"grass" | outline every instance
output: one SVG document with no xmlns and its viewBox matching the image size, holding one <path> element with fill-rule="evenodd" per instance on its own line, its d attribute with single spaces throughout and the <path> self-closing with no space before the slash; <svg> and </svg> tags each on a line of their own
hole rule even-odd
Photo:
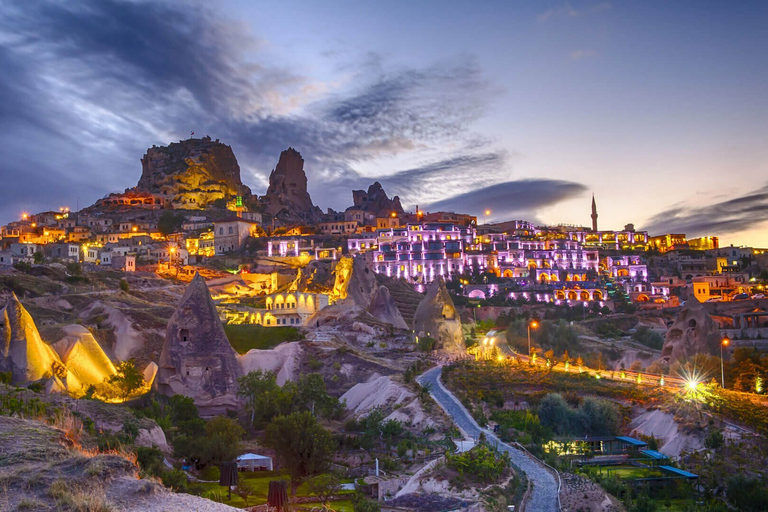
<svg viewBox="0 0 768 512">
<path fill-rule="evenodd" d="M 254 492 L 248 499 L 248 507 L 267 503 L 269 482 L 273 480 L 285 480 L 290 481 L 290 477 L 280 472 L 261 472 L 245 472 L 239 473 L 239 478 L 253 488 Z M 224 504 L 239 508 L 246 507 L 245 501 L 233 493 L 230 501 L 227 488 L 216 483 L 198 483 L 204 490 L 201 496 Z M 353 512 L 352 504 L 350 500 L 332 501 L 333 508 L 338 512 Z M 312 496 L 305 482 L 297 489 L 296 497 L 305 497 Z M 308 503 L 295 506 L 308 509 L 319 506 L 319 502 Z M 200 474 L 201 479 L 208 479 L 213 476 L 215 472 L 211 471 Z"/>
<path fill-rule="evenodd" d="M 633 466 L 612 466 L 610 467 L 604 467 L 603 471 L 609 475 L 624 480 L 631 480 L 643 478 L 647 478 L 659 476 L 663 476 L 661 472 L 658 470 Z"/>
<path fill-rule="evenodd" d="M 295 341 L 304 338 L 296 327 L 266 327 L 255 324 L 224 325 L 225 332 L 232 346 L 239 354 L 243 354 L 252 349 L 270 349 L 284 342 L 291 341 Z"/>
</svg>

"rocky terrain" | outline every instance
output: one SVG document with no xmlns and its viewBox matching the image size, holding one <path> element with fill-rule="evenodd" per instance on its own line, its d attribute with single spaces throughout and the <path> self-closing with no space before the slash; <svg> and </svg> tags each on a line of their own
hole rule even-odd
<svg viewBox="0 0 768 512">
<path fill-rule="evenodd" d="M 164 146 L 152 146 L 142 158 L 142 174 L 136 189 L 169 198 L 175 208 L 195 209 L 202 208 L 218 199 L 230 198 L 239 195 L 250 195 L 250 191 L 241 181 L 240 168 L 231 147 L 209 137 L 197 139 L 189 139 Z"/>
<path fill-rule="evenodd" d="M 388 217 L 393 212 L 400 214 L 404 212 L 398 195 L 390 199 L 379 182 L 375 182 L 369 187 L 367 191 L 361 190 L 353 190 L 353 205 L 347 210 L 360 210 L 372 213 L 378 217 Z"/>
<path fill-rule="evenodd" d="M 65 431 L 33 420 L 7 417 L 0 417 L 0 510 L 24 510 L 45 511 L 68 510 L 137 510 L 157 512 L 175 510 L 215 511 L 238 510 L 208 500 L 190 495 L 173 493 L 155 481 L 139 479 L 135 460 L 119 453 L 97 453 L 82 449 L 75 439 Z"/>
<path fill-rule="evenodd" d="M 717 325 L 703 306 L 695 297 L 691 297 L 681 309 L 674 322 L 667 331 L 661 354 L 662 360 L 667 364 L 676 361 L 686 360 L 697 354 L 706 354 L 715 355 L 719 354 L 721 336 Z"/>
</svg>

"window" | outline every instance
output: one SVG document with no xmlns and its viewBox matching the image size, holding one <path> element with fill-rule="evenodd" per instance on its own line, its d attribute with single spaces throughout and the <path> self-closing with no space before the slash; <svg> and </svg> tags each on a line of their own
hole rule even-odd
<svg viewBox="0 0 768 512">
<path fill-rule="evenodd" d="M 228 234 L 233 234 L 233 227 L 230 226 L 228 229 Z"/>
<path fill-rule="evenodd" d="M 223 235 L 224 231 L 223 228 L 220 227 L 219 232 L 220 235 Z"/>
</svg>

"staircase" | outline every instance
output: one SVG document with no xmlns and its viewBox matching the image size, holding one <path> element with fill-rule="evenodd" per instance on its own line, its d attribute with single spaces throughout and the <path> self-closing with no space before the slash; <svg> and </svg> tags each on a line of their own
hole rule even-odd
<svg viewBox="0 0 768 512">
<path fill-rule="evenodd" d="M 380 274 L 376 274 L 376 278 L 379 284 L 387 287 L 398 309 L 409 328 L 413 329 L 413 319 L 418 305 L 424 297 L 424 295 L 416 291 L 413 286 L 401 279 L 395 279 Z"/>
</svg>

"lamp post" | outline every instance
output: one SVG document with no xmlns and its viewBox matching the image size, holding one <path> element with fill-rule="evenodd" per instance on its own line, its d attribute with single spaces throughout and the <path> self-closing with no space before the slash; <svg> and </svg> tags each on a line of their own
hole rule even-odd
<svg viewBox="0 0 768 512">
<path fill-rule="evenodd" d="M 531 328 L 537 329 L 536 328 L 538 327 L 538 323 L 535 321 L 533 321 L 528 324 L 528 328 L 527 332 L 528 336 L 528 341 L 529 357 L 531 354 Z"/>
<path fill-rule="evenodd" d="M 726 336 L 721 341 L 720 347 L 721 371 L 721 384 L 723 389 L 725 389 L 724 379 L 724 375 L 723 352 L 723 347 L 727 347 L 730 343 L 730 339 Z"/>
</svg>

